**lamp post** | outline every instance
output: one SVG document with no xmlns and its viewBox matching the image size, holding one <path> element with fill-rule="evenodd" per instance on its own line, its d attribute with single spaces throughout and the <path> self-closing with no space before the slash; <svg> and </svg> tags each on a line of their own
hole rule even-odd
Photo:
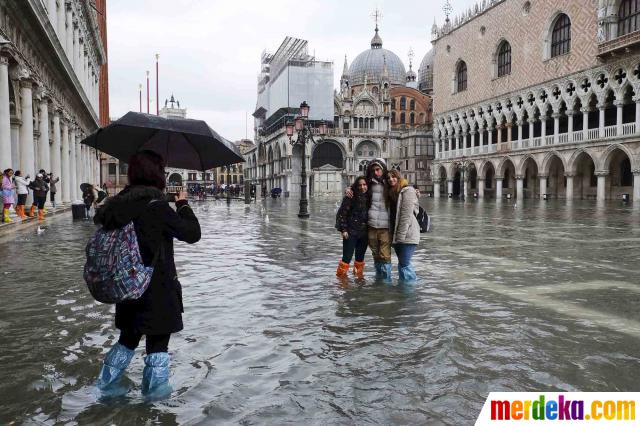
<svg viewBox="0 0 640 426">
<path fill-rule="evenodd" d="M 306 143 L 309 141 L 315 144 L 312 129 L 308 123 L 309 112 L 310 108 L 306 101 L 303 101 L 300 106 L 300 114 L 296 116 L 294 121 L 290 120 L 286 121 L 286 133 L 292 146 L 298 145 L 301 146 L 301 158 L 302 164 L 301 173 L 300 196 L 300 200 L 298 218 L 309 218 L 307 192 L 306 156 Z M 327 123 L 322 121 L 317 125 L 318 133 L 322 139 L 327 132 Z M 293 140 L 294 131 L 297 132 L 297 138 Z"/>
</svg>

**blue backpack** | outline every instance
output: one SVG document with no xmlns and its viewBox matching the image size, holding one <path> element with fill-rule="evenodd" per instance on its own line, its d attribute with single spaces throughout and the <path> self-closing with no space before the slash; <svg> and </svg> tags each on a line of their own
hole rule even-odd
<svg viewBox="0 0 640 426">
<path fill-rule="evenodd" d="M 112 304 L 140 298 L 150 284 L 159 251 L 155 254 L 152 266 L 145 266 L 142 259 L 133 221 L 129 223 L 122 228 L 111 230 L 98 229 L 86 246 L 86 262 L 84 268 L 84 279 L 92 296 L 98 301 L 102 303 Z"/>
</svg>

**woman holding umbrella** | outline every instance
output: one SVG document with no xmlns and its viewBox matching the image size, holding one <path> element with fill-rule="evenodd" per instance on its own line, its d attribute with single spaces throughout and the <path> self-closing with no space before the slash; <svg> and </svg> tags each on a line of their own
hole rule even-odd
<svg viewBox="0 0 640 426">
<path fill-rule="evenodd" d="M 146 353 L 142 384 L 142 393 L 152 399 L 167 397 L 171 393 L 168 347 L 171 334 L 183 329 L 182 315 L 183 309 L 181 285 L 177 278 L 173 249 L 173 238 L 192 244 L 199 241 L 201 234 L 199 222 L 188 204 L 186 192 L 181 192 L 175 199 L 175 211 L 164 198 L 165 180 L 164 159 L 153 151 L 142 151 L 133 155 L 128 161 L 129 167 L 128 172 L 129 186 L 116 195 L 106 200 L 103 206 L 97 209 L 94 222 L 109 230 L 122 228 L 130 222 L 134 223 L 141 255 L 145 265 L 155 267 L 149 288 L 139 299 L 116 304 L 115 325 L 120 331 L 119 339 L 106 356 L 96 385 L 106 394 L 118 391 L 117 383 L 130 362 L 143 335 L 146 335 Z"/>
</svg>

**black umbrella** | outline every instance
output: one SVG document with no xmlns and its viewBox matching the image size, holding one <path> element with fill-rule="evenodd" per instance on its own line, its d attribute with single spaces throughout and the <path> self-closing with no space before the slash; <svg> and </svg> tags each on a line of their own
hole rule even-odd
<svg viewBox="0 0 640 426">
<path fill-rule="evenodd" d="M 169 119 L 143 113 L 129 112 L 121 118 L 87 137 L 81 143 L 87 145 L 118 159 L 124 162 L 129 160 L 130 156 L 141 150 L 151 150 L 161 155 L 165 160 L 165 165 L 169 167 L 196 170 L 206 170 L 225 165 L 238 163 L 244 161 L 237 147 L 231 142 L 220 136 L 203 121 L 199 120 L 173 118 Z"/>
</svg>

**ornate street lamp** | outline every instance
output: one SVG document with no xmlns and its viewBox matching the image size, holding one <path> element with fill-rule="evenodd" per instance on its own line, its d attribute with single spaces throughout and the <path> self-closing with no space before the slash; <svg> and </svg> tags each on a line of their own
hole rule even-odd
<svg viewBox="0 0 640 426">
<path fill-rule="evenodd" d="M 285 125 L 287 135 L 292 146 L 298 145 L 301 146 L 301 156 L 302 166 L 301 170 L 300 201 L 298 217 L 303 218 L 309 218 L 307 192 L 306 156 L 306 144 L 308 140 L 314 144 L 318 143 L 314 140 L 312 128 L 308 126 L 309 106 L 305 100 L 300 106 L 300 114 L 293 120 L 288 120 Z M 316 129 L 321 138 L 327 134 L 328 127 L 326 122 L 322 121 L 318 124 Z M 297 137 L 293 141 L 294 132 L 297 132 Z"/>
</svg>

